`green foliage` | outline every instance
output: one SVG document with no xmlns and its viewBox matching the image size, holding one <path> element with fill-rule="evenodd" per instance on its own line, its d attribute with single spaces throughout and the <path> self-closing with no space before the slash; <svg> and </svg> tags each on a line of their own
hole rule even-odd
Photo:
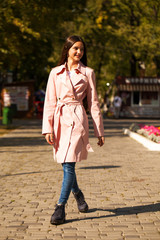
<svg viewBox="0 0 160 240">
<path fill-rule="evenodd" d="M 70 35 L 77 34 L 82 36 L 87 44 L 88 56 L 88 65 L 95 69 L 98 89 L 103 94 L 106 89 L 106 82 L 112 82 L 116 75 L 133 75 L 138 76 L 138 62 L 141 61 L 145 62 L 147 76 L 153 76 L 160 75 L 160 0 L 145 0 L 141 1 L 137 0 L 132 1 L 128 0 L 69 0 L 64 1 L 48 0 L 43 1 L 37 0 L 2 0 L 0 3 L 0 30 L 1 34 L 0 43 L 0 72 L 4 73 L 11 69 L 14 74 L 14 80 L 36 79 L 37 83 L 37 87 L 45 87 L 48 74 L 51 68 L 57 65 L 65 38 Z"/>
</svg>

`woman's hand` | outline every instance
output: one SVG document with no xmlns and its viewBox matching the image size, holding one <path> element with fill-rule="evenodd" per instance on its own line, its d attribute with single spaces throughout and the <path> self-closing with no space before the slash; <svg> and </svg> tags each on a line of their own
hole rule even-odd
<svg viewBox="0 0 160 240">
<path fill-rule="evenodd" d="M 49 133 L 48 132 L 45 136 L 46 141 L 51 145 L 55 144 L 54 143 L 54 139 L 53 134 Z"/>
<path fill-rule="evenodd" d="M 105 141 L 105 138 L 103 136 L 99 136 L 101 137 L 98 137 L 98 142 L 97 143 L 100 147 L 104 145 Z"/>
</svg>

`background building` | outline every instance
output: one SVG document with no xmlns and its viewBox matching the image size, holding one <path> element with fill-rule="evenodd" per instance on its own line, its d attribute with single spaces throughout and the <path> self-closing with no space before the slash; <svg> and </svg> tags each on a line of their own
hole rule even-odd
<svg viewBox="0 0 160 240">
<path fill-rule="evenodd" d="M 122 99 L 123 103 L 122 102 L 121 116 L 124 117 L 138 117 L 159 118 L 160 116 L 160 78 L 156 77 L 148 77 L 134 78 L 120 77 L 120 76 L 116 78 L 116 83 L 117 89 Z"/>
</svg>

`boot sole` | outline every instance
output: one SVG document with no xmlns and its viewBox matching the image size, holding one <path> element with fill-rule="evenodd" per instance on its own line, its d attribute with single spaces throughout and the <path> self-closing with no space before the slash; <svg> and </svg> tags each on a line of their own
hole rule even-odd
<svg viewBox="0 0 160 240">
<path fill-rule="evenodd" d="M 64 223 L 65 222 L 65 218 L 60 220 L 51 221 L 49 222 L 53 225 L 59 225 Z"/>
<path fill-rule="evenodd" d="M 88 207 L 83 210 L 80 210 L 78 211 L 84 213 L 88 212 L 89 208 Z"/>
</svg>

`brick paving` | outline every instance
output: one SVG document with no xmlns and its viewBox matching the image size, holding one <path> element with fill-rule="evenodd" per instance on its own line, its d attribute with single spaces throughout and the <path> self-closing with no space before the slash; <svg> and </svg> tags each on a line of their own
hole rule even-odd
<svg viewBox="0 0 160 240">
<path fill-rule="evenodd" d="M 18 129 L 0 137 L 0 240 L 16 240 L 20 239 L 31 240 L 58 240 L 62 239 L 75 240 L 97 240 L 101 239 L 108 240 L 160 240 L 160 152 L 152 152 L 148 150 L 134 140 L 123 134 L 122 129 L 129 126 L 133 122 L 145 122 L 152 123 L 148 120 L 128 120 L 122 119 L 118 120 L 110 119 L 104 119 L 105 128 L 106 142 L 104 147 L 100 148 L 96 145 L 97 140 L 94 136 L 92 126 L 90 129 L 90 141 L 95 153 L 90 153 L 87 161 L 83 161 L 77 164 L 76 168 L 79 184 L 84 193 L 90 209 L 88 213 L 79 213 L 73 196 L 71 195 L 66 208 L 66 223 L 58 226 L 54 226 L 50 224 L 50 217 L 54 210 L 54 206 L 58 199 L 60 192 L 62 173 L 61 165 L 54 162 L 52 156 L 52 150 L 41 135 L 41 120 L 16 120 L 16 124 L 21 125 Z M 158 120 L 151 120 L 156 125 L 160 124 Z"/>
</svg>

